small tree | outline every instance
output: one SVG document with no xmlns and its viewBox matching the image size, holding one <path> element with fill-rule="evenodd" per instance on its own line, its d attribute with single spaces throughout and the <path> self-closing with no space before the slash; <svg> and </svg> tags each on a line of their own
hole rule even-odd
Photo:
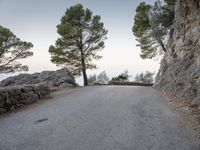
<svg viewBox="0 0 200 150">
<path fill-rule="evenodd" d="M 128 70 L 125 71 L 118 76 L 119 80 L 120 78 L 122 82 L 130 81 L 129 80 L 130 75 L 128 75 Z"/>
<path fill-rule="evenodd" d="M 109 77 L 107 75 L 105 71 L 102 72 L 98 75 L 90 75 L 88 79 L 88 83 L 92 85 L 96 83 L 103 84 L 107 84 L 109 80 Z"/>
<path fill-rule="evenodd" d="M 140 43 L 137 45 L 141 47 L 141 53 L 140 55 L 142 59 L 150 58 L 150 59 L 156 56 L 160 50 L 165 53 L 166 51 L 166 46 L 168 39 L 170 31 L 170 28 L 173 22 L 174 16 L 174 0 L 165 0 L 166 3 L 163 5 L 161 1 L 157 0 L 153 6 L 149 5 L 144 2 L 140 3 L 136 10 L 136 14 L 134 20 L 134 25 L 132 29 L 133 32 L 136 37 L 138 42 Z"/>
<path fill-rule="evenodd" d="M 135 80 L 137 82 L 149 83 L 153 83 L 154 80 L 153 79 L 154 73 L 152 73 L 148 71 L 144 72 L 146 73 L 141 73 L 136 75 Z"/>
<path fill-rule="evenodd" d="M 95 84 L 97 81 L 97 76 L 95 75 L 90 75 L 88 78 L 88 84 L 91 85 Z"/>
<path fill-rule="evenodd" d="M 33 55 L 33 53 L 28 50 L 33 47 L 32 43 L 28 42 L 22 41 L 18 38 L 8 29 L 1 26 L 0 27 L 0 73 L 7 73 L 21 71 L 27 71 L 29 66 L 23 65 L 20 63 L 16 61 L 22 59 L 23 59 Z"/>
<path fill-rule="evenodd" d="M 114 77 L 110 80 L 113 81 L 126 82 L 130 80 L 128 79 L 132 76 L 129 75 L 127 70 L 125 71 L 116 77 Z"/>
<path fill-rule="evenodd" d="M 84 85 L 87 86 L 88 82 L 86 71 L 88 69 L 95 69 L 96 65 L 92 63 L 93 58 L 97 60 L 103 58 L 95 53 L 104 48 L 104 41 L 106 38 L 107 30 L 105 30 L 104 25 L 101 21 L 101 17 L 96 15 L 94 17 L 92 11 L 88 9 L 84 9 L 81 4 L 76 4 L 78 5 L 73 6 L 66 10 L 65 15 L 62 17 L 61 22 L 57 27 L 57 32 L 61 37 L 56 41 L 55 46 L 50 46 L 49 51 L 51 54 L 52 62 L 58 65 L 63 65 L 67 67 L 75 75 L 83 75 Z"/>
<path fill-rule="evenodd" d="M 105 71 L 101 72 L 97 77 L 97 82 L 101 84 L 107 84 L 109 80 L 109 78 L 106 73 Z"/>
</svg>

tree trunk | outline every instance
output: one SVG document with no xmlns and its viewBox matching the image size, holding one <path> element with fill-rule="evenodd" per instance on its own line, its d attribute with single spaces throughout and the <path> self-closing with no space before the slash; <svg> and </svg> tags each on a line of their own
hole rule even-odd
<svg viewBox="0 0 200 150">
<path fill-rule="evenodd" d="M 82 72 L 83 76 L 84 86 L 88 86 L 88 81 L 86 72 L 86 68 L 85 63 L 84 55 L 82 52 L 81 57 Z"/>
<path fill-rule="evenodd" d="M 83 74 L 84 86 L 88 86 L 88 81 L 86 71 L 86 69 L 83 69 L 82 72 Z"/>
<path fill-rule="evenodd" d="M 162 41 L 161 40 L 160 44 L 164 52 L 166 53 L 166 49 Z"/>
<path fill-rule="evenodd" d="M 162 40 L 163 39 L 161 39 L 158 37 L 156 37 L 156 39 L 160 45 L 163 51 L 166 53 L 166 49 L 164 44 Z"/>
</svg>

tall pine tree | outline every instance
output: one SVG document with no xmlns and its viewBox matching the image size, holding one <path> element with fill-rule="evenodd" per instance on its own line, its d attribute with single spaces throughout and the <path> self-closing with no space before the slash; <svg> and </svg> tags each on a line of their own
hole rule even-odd
<svg viewBox="0 0 200 150">
<path fill-rule="evenodd" d="M 73 6 L 66 10 L 65 15 L 62 17 L 61 22 L 57 27 L 57 31 L 60 36 L 57 40 L 54 46 L 50 46 L 49 51 L 51 54 L 52 62 L 58 65 L 65 66 L 75 75 L 83 75 L 84 85 L 87 86 L 88 82 L 86 71 L 88 69 L 95 69 L 96 65 L 92 63 L 92 60 L 97 60 L 101 58 L 97 53 L 98 50 L 102 50 L 104 47 L 104 41 L 106 38 L 107 31 L 104 27 L 104 25 L 101 21 L 101 17 L 97 15 L 93 16 L 92 10 L 86 9 L 80 4 L 76 4 L 78 5 Z"/>
</svg>

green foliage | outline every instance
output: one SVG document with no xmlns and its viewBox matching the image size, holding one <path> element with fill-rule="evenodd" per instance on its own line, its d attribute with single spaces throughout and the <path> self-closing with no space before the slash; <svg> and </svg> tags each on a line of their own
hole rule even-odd
<svg viewBox="0 0 200 150">
<path fill-rule="evenodd" d="M 95 75 L 90 75 L 88 78 L 88 84 L 90 85 L 94 85 L 97 81 L 97 76 Z"/>
<path fill-rule="evenodd" d="M 126 82 L 130 80 L 128 79 L 132 76 L 129 75 L 127 70 L 125 71 L 116 77 L 114 77 L 110 80 L 113 81 Z"/>
<path fill-rule="evenodd" d="M 104 70 L 103 72 L 102 72 L 98 75 L 93 75 L 89 76 L 88 81 L 88 82 L 90 85 L 97 84 L 107 84 L 109 80 L 109 78 Z"/>
<path fill-rule="evenodd" d="M 172 0 L 165 0 L 165 4 L 163 5 L 161 1 L 157 0 L 154 4 L 153 6 L 145 3 L 145 2 L 140 3 L 136 10 L 136 14 L 134 20 L 134 25 L 132 29 L 133 32 L 137 39 L 136 39 L 139 43 L 140 44 L 136 45 L 141 47 L 141 52 L 140 56 L 144 59 L 148 58 L 150 59 L 156 56 L 157 56 L 161 49 L 162 52 L 166 52 L 166 46 L 167 40 L 169 36 L 170 30 L 170 28 L 173 22 L 174 16 L 174 1 Z"/>
<path fill-rule="evenodd" d="M 148 71 L 144 72 L 146 73 L 137 74 L 135 78 L 135 82 L 149 83 L 153 83 L 154 79 L 153 80 L 154 73 L 152 73 Z"/>
<path fill-rule="evenodd" d="M 97 82 L 101 84 L 107 84 L 109 80 L 109 78 L 106 73 L 105 71 L 101 72 L 97 77 Z"/>
<path fill-rule="evenodd" d="M 0 27 L 0 73 L 5 73 L 21 71 L 27 71 L 29 66 L 23 65 L 20 63 L 16 61 L 22 59 L 23 59 L 33 55 L 33 53 L 28 50 L 33 47 L 32 43 L 28 42 L 22 41 L 18 38 L 8 29 L 1 26 Z"/>
<path fill-rule="evenodd" d="M 174 18 L 174 14 L 175 8 L 174 9 L 175 5 L 175 0 L 164 0 L 165 4 L 162 8 L 163 10 L 162 14 L 161 15 L 161 20 L 162 26 L 166 27 L 167 28 L 171 27 L 171 26 L 173 23 Z"/>
<path fill-rule="evenodd" d="M 135 22 L 132 30 L 133 30 L 135 36 L 138 37 L 142 36 L 145 32 L 147 30 L 151 27 L 149 23 L 150 21 L 149 22 L 149 17 L 148 15 L 151 9 L 151 5 L 149 5 L 144 2 L 143 2 L 137 7 L 136 12 L 136 14 L 134 19 L 134 23 Z"/>
<path fill-rule="evenodd" d="M 104 25 L 101 21 L 101 17 L 97 15 L 93 16 L 92 10 L 86 9 L 85 10 L 81 4 L 76 4 L 78 5 L 73 6 L 66 10 L 65 15 L 62 17 L 61 22 L 57 27 L 57 31 L 60 36 L 57 40 L 54 46 L 50 46 L 49 51 L 51 54 L 52 62 L 58 65 L 65 66 L 75 75 L 79 75 L 83 74 L 84 81 L 84 85 L 87 85 L 87 80 L 86 69 L 95 69 L 96 65 L 92 63 L 92 60 L 97 60 L 103 58 L 95 52 L 104 48 L 104 41 L 106 38 L 107 30 L 104 29 Z"/>
</svg>

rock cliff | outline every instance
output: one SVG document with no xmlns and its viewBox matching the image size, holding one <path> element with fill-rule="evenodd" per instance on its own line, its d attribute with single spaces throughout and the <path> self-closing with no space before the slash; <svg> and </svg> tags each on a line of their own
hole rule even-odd
<svg viewBox="0 0 200 150">
<path fill-rule="evenodd" d="M 46 83 L 50 88 L 53 87 L 61 87 L 65 88 L 68 87 L 72 87 L 76 86 L 76 83 L 74 78 L 69 71 L 65 68 L 54 71 L 44 71 L 40 73 L 28 74 L 21 74 L 16 76 L 10 77 L 0 82 L 0 87 L 14 86 L 19 85 L 26 85 L 42 83 Z"/>
<path fill-rule="evenodd" d="M 160 87 L 164 91 L 169 92 L 173 92 L 176 96 L 184 98 L 188 100 L 193 100 L 199 104 L 200 104 L 200 0 L 177 0 L 175 7 L 175 18 L 174 23 L 172 28 L 173 30 L 173 34 L 168 42 L 167 51 L 162 61 L 161 62 L 161 66 L 156 78 L 156 86 Z"/>
</svg>

